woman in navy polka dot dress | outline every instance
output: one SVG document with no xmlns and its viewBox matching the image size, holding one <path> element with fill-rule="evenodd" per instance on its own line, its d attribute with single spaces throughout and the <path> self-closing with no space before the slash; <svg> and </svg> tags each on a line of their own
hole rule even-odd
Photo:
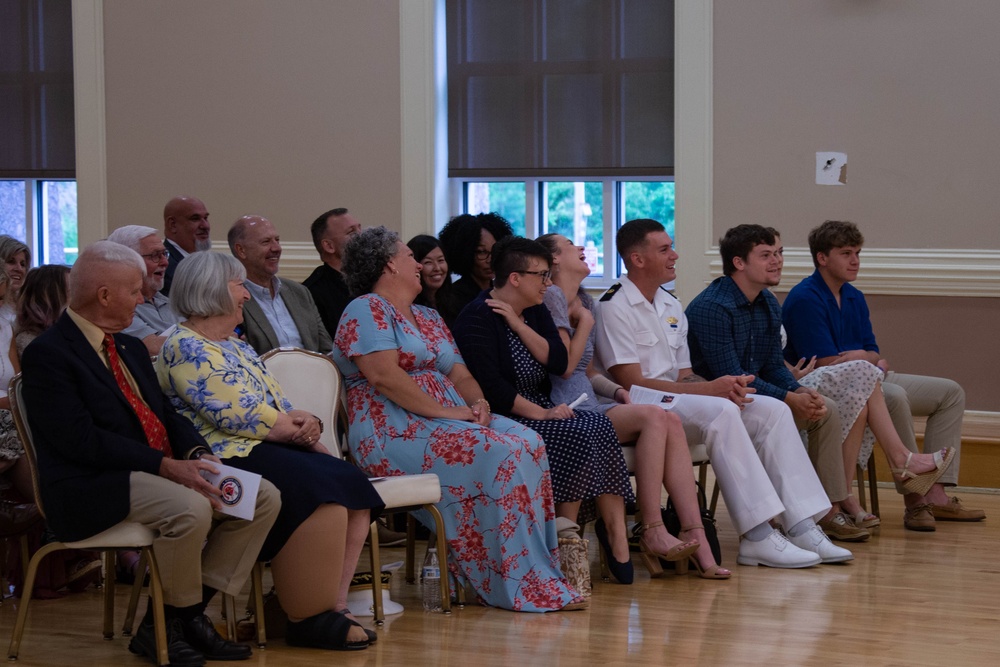
<svg viewBox="0 0 1000 667">
<path fill-rule="evenodd" d="M 467 365 L 480 384 L 495 413 L 506 415 L 541 434 L 550 463 L 557 515 L 576 522 L 582 501 L 594 499 L 605 525 L 614 525 L 615 532 L 625 534 L 624 503 L 634 498 L 618 439 L 611 421 L 599 412 L 575 411 L 564 403 L 554 404 L 550 398 L 549 373 L 563 373 L 567 368 L 567 351 L 542 301 L 550 280 L 551 254 L 537 242 L 512 236 L 497 243 L 493 248 L 492 263 L 495 276 L 493 289 L 484 291 L 461 312 L 453 327 L 454 335 Z M 615 562 L 613 571 L 620 583 L 632 583 L 631 562 Z"/>
</svg>

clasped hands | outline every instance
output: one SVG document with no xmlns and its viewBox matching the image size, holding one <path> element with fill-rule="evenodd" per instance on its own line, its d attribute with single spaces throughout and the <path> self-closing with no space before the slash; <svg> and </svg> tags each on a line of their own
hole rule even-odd
<svg viewBox="0 0 1000 667">
<path fill-rule="evenodd" d="M 752 375 L 742 375 L 738 376 L 726 375 L 715 379 L 708 383 L 714 390 L 709 394 L 730 400 L 738 406 L 742 410 L 746 404 L 753 402 L 751 394 L 756 393 L 756 389 L 748 386 L 756 377 Z"/>
<path fill-rule="evenodd" d="M 827 412 L 826 404 L 824 399 L 816 390 L 806 387 L 800 387 L 793 392 L 786 394 L 785 401 L 789 406 L 795 418 L 807 421 L 814 421 L 822 418 Z"/>
<path fill-rule="evenodd" d="M 291 442 L 304 448 L 320 453 L 330 453 L 323 444 L 320 443 L 319 437 L 322 432 L 319 419 L 315 415 L 303 410 L 292 410 L 287 413 L 292 419 L 292 423 L 299 428 L 291 437 Z"/>
</svg>

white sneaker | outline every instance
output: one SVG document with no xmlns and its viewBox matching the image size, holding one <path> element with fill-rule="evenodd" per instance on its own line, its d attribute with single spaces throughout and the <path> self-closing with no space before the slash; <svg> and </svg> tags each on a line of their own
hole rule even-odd
<svg viewBox="0 0 1000 667">
<path fill-rule="evenodd" d="M 737 562 L 742 565 L 748 565 L 752 566 L 763 565 L 775 568 L 803 568 L 817 565 L 822 562 L 821 557 L 811 550 L 803 549 L 792 543 L 782 534 L 776 530 L 772 530 L 768 537 L 760 541 L 752 541 L 744 538 L 740 543 Z"/>
<path fill-rule="evenodd" d="M 789 537 L 790 542 L 801 549 L 815 553 L 820 557 L 823 563 L 838 563 L 853 560 L 853 554 L 848 550 L 833 544 L 822 530 L 815 525 L 804 533 L 796 537 Z"/>
</svg>

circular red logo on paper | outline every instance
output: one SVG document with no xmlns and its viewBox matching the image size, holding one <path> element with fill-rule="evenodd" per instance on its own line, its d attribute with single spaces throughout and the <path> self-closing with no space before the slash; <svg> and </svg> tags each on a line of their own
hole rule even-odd
<svg viewBox="0 0 1000 667">
<path fill-rule="evenodd" d="M 241 501 L 243 494 L 243 488 L 241 482 L 235 477 L 227 477 L 222 480 L 220 487 L 222 494 L 221 499 L 223 503 L 229 506 L 233 506 L 237 504 Z"/>
</svg>

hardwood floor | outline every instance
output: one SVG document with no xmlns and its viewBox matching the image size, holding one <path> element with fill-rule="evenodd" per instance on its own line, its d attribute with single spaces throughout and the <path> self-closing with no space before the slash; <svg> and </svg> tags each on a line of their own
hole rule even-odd
<svg viewBox="0 0 1000 667">
<path fill-rule="evenodd" d="M 985 508 L 989 517 L 984 523 L 966 524 L 939 522 L 935 534 L 903 531 L 901 498 L 886 487 L 881 492 L 883 528 L 870 542 L 852 547 L 856 557 L 852 563 L 792 571 L 735 566 L 736 535 L 721 504 L 718 517 L 724 564 L 736 570 L 731 581 L 705 581 L 689 576 L 650 580 L 636 557 L 637 576 L 634 586 L 606 585 L 599 580 L 595 539 L 590 539 L 595 589 L 590 610 L 549 614 L 521 614 L 469 605 L 449 615 L 422 612 L 419 586 L 405 584 L 400 573 L 393 577 L 392 598 L 407 607 L 378 630 L 379 642 L 363 652 L 337 653 L 289 648 L 276 639 L 242 665 L 276 667 L 287 665 L 551 665 L 860 665 L 1000 665 L 1000 566 L 996 557 L 1000 536 L 1000 495 L 963 493 L 967 505 Z M 101 592 L 92 590 L 57 601 L 33 601 L 19 661 L 24 665 L 148 665 L 127 651 L 128 638 L 101 639 Z M 19 601 L 7 598 L 0 609 L 0 642 L 6 648 Z M 120 627 L 127 601 L 127 590 L 119 586 L 116 622 Z M 402 549 L 384 549 L 384 562 L 402 557 Z M 217 604 L 209 612 L 219 620 Z"/>
</svg>

